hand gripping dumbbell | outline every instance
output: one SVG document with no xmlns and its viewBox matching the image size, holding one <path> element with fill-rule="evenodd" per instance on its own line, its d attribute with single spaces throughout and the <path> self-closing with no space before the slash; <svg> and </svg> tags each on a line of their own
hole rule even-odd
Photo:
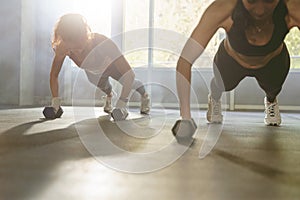
<svg viewBox="0 0 300 200">
<path fill-rule="evenodd" d="M 63 113 L 63 111 L 61 107 L 60 108 L 61 102 L 61 101 L 59 97 L 54 97 L 52 98 L 52 102 L 51 106 L 47 107 L 44 108 L 43 113 L 46 119 L 51 119 L 60 118 Z"/>
<path fill-rule="evenodd" d="M 45 107 L 43 111 L 43 113 L 46 119 L 51 119 L 60 118 L 62 116 L 63 112 L 62 108 L 60 106 L 59 108 L 56 112 L 56 109 L 54 107 L 48 106 L 50 107 Z"/>
<path fill-rule="evenodd" d="M 190 145 L 193 141 L 194 140 L 193 136 L 197 128 L 197 126 L 194 120 L 192 119 L 179 119 L 181 120 L 177 120 L 172 129 L 172 132 L 176 139 L 179 144 Z"/>
<path fill-rule="evenodd" d="M 128 112 L 126 108 L 127 101 L 126 101 L 119 99 L 116 105 L 116 108 L 113 109 L 111 113 L 112 118 L 116 121 L 126 120 L 125 119 L 127 118 L 128 114 Z"/>
<path fill-rule="evenodd" d="M 114 108 L 111 113 L 112 118 L 116 121 L 126 120 L 125 119 L 127 118 L 128 114 L 128 112 L 126 108 Z"/>
</svg>

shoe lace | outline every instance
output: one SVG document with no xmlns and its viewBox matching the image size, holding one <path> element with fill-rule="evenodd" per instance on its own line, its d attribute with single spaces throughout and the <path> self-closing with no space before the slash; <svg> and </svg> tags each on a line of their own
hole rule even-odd
<svg viewBox="0 0 300 200">
<path fill-rule="evenodd" d="M 212 108 L 213 106 L 213 111 L 214 115 L 219 115 L 221 112 L 221 107 L 220 102 L 217 102 L 213 100 L 213 104 Z"/>
<path fill-rule="evenodd" d="M 271 117 L 275 117 L 275 109 L 276 103 L 271 103 L 268 107 L 267 109 L 268 113 Z"/>
<path fill-rule="evenodd" d="M 142 108 L 147 109 L 149 106 L 149 97 L 148 96 L 146 97 L 142 97 L 142 101 L 141 104 Z"/>
<path fill-rule="evenodd" d="M 105 104 L 106 106 L 110 106 L 111 105 L 112 97 L 102 96 L 103 97 L 101 98 L 105 100 Z"/>
</svg>

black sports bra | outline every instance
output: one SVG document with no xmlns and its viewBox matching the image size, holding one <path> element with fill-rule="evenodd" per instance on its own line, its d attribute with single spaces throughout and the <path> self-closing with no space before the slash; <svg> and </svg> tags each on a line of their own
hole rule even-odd
<svg viewBox="0 0 300 200">
<path fill-rule="evenodd" d="M 247 39 L 245 31 L 247 26 L 247 18 L 251 16 L 244 6 L 242 0 L 238 0 L 237 4 L 232 14 L 233 24 L 230 30 L 227 34 L 228 35 L 228 39 L 232 48 L 237 52 L 244 55 L 249 56 L 263 56 L 268 54 L 276 50 L 283 42 L 286 35 L 289 31 L 285 19 L 286 14 L 287 16 L 288 11 L 286 6 L 284 0 L 280 0 L 274 11 L 273 16 L 274 30 L 272 36 L 270 40 L 267 44 L 260 46 L 256 46 L 249 43 Z"/>
</svg>

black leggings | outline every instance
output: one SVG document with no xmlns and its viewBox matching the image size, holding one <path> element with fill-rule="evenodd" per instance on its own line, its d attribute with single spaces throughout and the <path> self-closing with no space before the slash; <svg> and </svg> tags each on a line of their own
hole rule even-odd
<svg viewBox="0 0 300 200">
<path fill-rule="evenodd" d="M 112 65 L 106 69 L 103 74 L 97 75 L 99 74 L 94 74 L 86 70 L 85 71 L 89 81 L 96 86 L 101 90 L 108 95 L 110 95 L 112 91 L 112 86 L 109 80 L 109 76 L 110 77 L 118 81 L 122 84 L 121 80 L 122 74 L 118 72 L 118 70 L 113 66 L 115 65 Z M 144 95 L 146 91 L 145 92 L 145 88 L 142 82 L 136 79 L 133 82 L 132 88 L 142 95 Z"/>
<path fill-rule="evenodd" d="M 220 45 L 218 50 L 214 58 L 214 65 L 213 69 L 214 75 L 213 79 L 211 81 L 211 95 L 213 99 L 218 100 L 221 98 L 222 92 L 227 91 L 233 90 L 239 83 L 243 79 L 248 76 L 251 77 L 255 77 L 259 85 L 265 92 L 267 98 L 269 102 L 273 102 L 281 90 L 290 68 L 290 57 L 287 49 L 284 43 L 283 49 L 280 54 L 273 58 L 269 63 L 262 67 L 258 69 L 249 69 L 242 66 L 237 62 L 226 52 L 223 41 Z"/>
</svg>

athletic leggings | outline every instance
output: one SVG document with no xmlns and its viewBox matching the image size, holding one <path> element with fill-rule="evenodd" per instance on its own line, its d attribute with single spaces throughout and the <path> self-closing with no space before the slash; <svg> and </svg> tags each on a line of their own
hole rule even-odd
<svg viewBox="0 0 300 200">
<path fill-rule="evenodd" d="M 112 65 L 108 67 L 101 76 L 97 74 L 92 73 L 86 70 L 85 71 L 86 74 L 88 78 L 88 80 L 96 86 L 106 94 L 108 95 L 111 94 L 112 90 L 112 86 L 109 80 L 109 77 L 111 77 L 116 80 L 120 82 L 123 85 L 121 81 L 120 80 L 122 76 L 122 74 L 116 69 L 114 65 Z M 132 88 L 142 95 L 144 95 L 145 91 L 145 88 L 142 82 L 136 79 L 135 79 L 132 85 Z"/>
<path fill-rule="evenodd" d="M 290 68 L 290 57 L 287 49 L 285 43 L 280 54 L 273 58 L 269 63 L 262 67 L 258 69 L 249 69 L 242 66 L 237 62 L 226 52 L 223 41 L 220 45 L 218 50 L 214 58 L 214 65 L 213 69 L 214 75 L 213 79 L 211 81 L 211 95 L 213 99 L 218 100 L 221 98 L 222 92 L 227 91 L 231 91 L 239 84 L 241 80 L 248 76 L 251 77 L 255 77 L 259 85 L 264 91 L 269 102 L 273 102 L 281 90 Z"/>
</svg>

